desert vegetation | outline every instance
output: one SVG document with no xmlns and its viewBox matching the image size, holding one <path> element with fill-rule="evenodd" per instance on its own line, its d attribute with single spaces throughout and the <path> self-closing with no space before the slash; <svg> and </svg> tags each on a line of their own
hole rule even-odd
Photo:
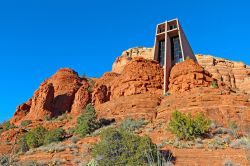
<svg viewBox="0 0 250 166">
<path fill-rule="evenodd" d="M 22 136 L 19 140 L 19 151 L 21 152 L 25 152 L 29 150 L 29 149 L 36 148 L 40 146 L 49 144 L 53 142 L 57 142 L 62 141 L 65 134 L 65 132 L 64 130 L 60 128 L 48 131 L 44 127 L 40 126 L 38 127 L 33 129 Z"/>
<path fill-rule="evenodd" d="M 0 156 L 0 165 L 3 166 L 9 166 L 10 164 L 9 157 L 7 155 L 4 155 Z"/>
<path fill-rule="evenodd" d="M 103 165 L 143 165 L 147 163 L 147 154 L 151 154 L 152 155 L 154 159 L 156 159 L 157 151 L 156 145 L 152 143 L 149 137 L 143 136 L 145 137 L 140 137 L 129 132 L 124 130 L 118 129 L 110 128 L 102 132 L 101 137 L 101 142 L 100 142 L 94 146 L 93 150 L 93 154 L 97 161 L 98 161 L 98 165 L 102 166 Z"/>
<path fill-rule="evenodd" d="M 15 126 L 8 121 L 4 122 L 0 125 L 0 133 L 1 133 L 8 130 L 15 128 Z"/>
<path fill-rule="evenodd" d="M 211 83 L 211 88 L 218 88 L 218 84 L 216 80 L 213 80 Z"/>
<path fill-rule="evenodd" d="M 130 131 L 134 131 L 137 130 L 142 127 L 146 125 L 148 123 L 143 119 L 136 120 L 132 119 L 128 119 L 130 118 L 123 120 L 120 126 L 121 128 L 122 129 Z"/>
<path fill-rule="evenodd" d="M 77 121 L 77 125 L 74 131 L 74 133 L 80 135 L 82 137 L 86 136 L 86 135 L 90 134 L 98 128 L 100 127 L 100 125 L 97 119 L 96 115 L 95 110 L 92 104 L 91 103 L 87 105 L 83 113 L 78 117 Z"/>
<path fill-rule="evenodd" d="M 25 120 L 21 122 L 21 126 L 24 127 L 25 127 L 32 123 L 32 121 L 30 120 Z"/>
<path fill-rule="evenodd" d="M 210 119 L 209 121 L 202 113 L 199 113 L 193 117 L 192 116 L 191 114 L 185 115 L 185 114 L 178 111 L 176 111 L 172 113 L 172 116 L 170 121 L 168 125 L 168 129 L 178 137 L 182 139 L 189 140 L 191 140 L 204 134 L 208 132 L 210 123 Z"/>
</svg>

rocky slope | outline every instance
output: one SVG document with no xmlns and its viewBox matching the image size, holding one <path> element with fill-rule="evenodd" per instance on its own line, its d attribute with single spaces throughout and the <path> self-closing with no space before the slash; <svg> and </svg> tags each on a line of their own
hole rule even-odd
<svg viewBox="0 0 250 166">
<path fill-rule="evenodd" d="M 8 130 L 1 133 L 2 143 L 0 143 L 0 154 L 7 153 L 12 153 L 15 146 L 16 138 L 20 137 L 23 133 L 37 126 L 41 125 L 48 129 L 63 128 L 68 130 L 76 125 L 76 119 L 88 103 L 92 101 L 99 119 L 115 119 L 116 123 L 114 127 L 118 127 L 122 120 L 130 118 L 135 119 L 143 119 L 149 123 L 139 131 L 139 135 L 147 134 L 152 138 L 155 143 L 159 144 L 166 140 L 172 140 L 174 137 L 166 128 L 172 112 L 176 110 L 186 113 L 196 114 L 198 112 L 203 112 L 205 116 L 224 127 L 228 127 L 230 122 L 236 122 L 241 129 L 240 134 L 248 132 L 250 121 L 250 98 L 249 89 L 250 84 L 249 80 L 250 74 L 249 67 L 242 63 L 230 61 L 210 56 L 201 55 L 197 55 L 199 65 L 192 60 L 187 60 L 174 66 L 170 73 L 169 93 L 167 96 L 162 95 L 163 87 L 163 71 L 158 62 L 152 60 L 152 49 L 140 48 L 135 48 L 124 52 L 114 63 L 112 72 L 105 73 L 102 77 L 94 79 L 84 78 L 80 78 L 76 72 L 71 69 L 60 69 L 51 77 L 42 83 L 31 99 L 17 107 L 16 111 L 10 122 L 16 125 L 18 128 Z M 73 143 L 67 138 L 62 142 L 51 147 L 44 147 L 38 148 L 18 156 L 18 160 L 23 161 L 37 160 L 49 162 L 56 160 L 63 159 L 60 165 L 79 165 L 83 161 L 88 161 L 91 157 L 90 148 L 92 143 L 98 142 L 98 136 L 90 136 Z M 171 146 L 164 147 L 173 152 L 176 159 L 176 165 L 205 165 L 210 164 L 215 165 L 219 165 L 227 158 L 231 159 L 235 162 L 247 165 L 246 155 L 244 149 L 232 149 L 227 146 L 223 149 L 217 150 L 207 148 L 201 149 L 195 148 L 181 149 Z M 61 120 L 49 121 L 44 120 L 47 117 L 61 117 L 59 115 L 68 117 Z M 30 120 L 33 122 L 25 128 L 19 126 L 25 120 Z M 218 87 L 212 87 L 214 80 L 218 85 Z M 209 144 L 210 139 L 204 141 Z"/>
</svg>

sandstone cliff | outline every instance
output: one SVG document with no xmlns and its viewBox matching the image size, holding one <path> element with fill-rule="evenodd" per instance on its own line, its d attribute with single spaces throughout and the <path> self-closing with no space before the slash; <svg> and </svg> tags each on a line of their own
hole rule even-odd
<svg viewBox="0 0 250 166">
<path fill-rule="evenodd" d="M 62 114 L 66 112 L 71 112 L 74 114 L 78 114 L 85 109 L 84 108 L 89 100 L 89 93 L 87 89 L 89 85 L 85 79 L 81 79 L 76 72 L 71 69 L 64 68 L 66 69 L 61 69 L 56 72 L 52 77 L 44 81 L 40 86 L 35 92 L 32 98 L 27 102 L 17 107 L 17 111 L 11 119 L 11 123 L 19 123 L 24 120 L 43 120 L 46 116 L 51 117 L 55 117 Z"/>
<path fill-rule="evenodd" d="M 162 87 L 158 86 L 159 93 L 148 93 L 151 91 L 145 91 L 138 87 L 140 93 L 132 93 L 131 95 L 129 89 L 124 88 L 123 82 L 119 77 L 124 77 L 123 75 L 129 76 L 131 74 L 137 73 L 132 69 L 139 70 L 131 64 L 139 62 L 134 57 L 126 66 L 120 76 L 118 73 L 113 79 L 106 79 L 105 84 L 110 84 L 110 96 L 114 95 L 104 102 L 97 102 L 96 107 L 97 112 L 101 117 L 105 116 L 111 118 L 111 117 L 121 119 L 130 117 L 137 118 L 144 118 L 156 124 L 162 124 L 166 125 L 166 123 L 170 118 L 172 112 L 176 110 L 188 113 L 189 112 L 193 114 L 199 112 L 204 112 L 204 114 L 222 124 L 226 125 L 230 121 L 241 121 L 242 126 L 247 125 L 250 121 L 250 104 L 248 100 L 249 96 L 239 91 L 233 91 L 229 84 L 223 82 L 223 80 L 218 80 L 200 65 L 191 60 L 186 60 L 174 66 L 172 70 L 171 69 L 169 88 L 170 96 L 162 96 Z M 111 86 L 117 87 L 113 84 L 118 80 L 122 88 L 120 89 L 122 93 L 116 93 L 115 89 Z M 137 85 L 134 81 L 136 78 L 125 81 L 129 85 Z M 154 81 L 155 76 L 143 80 L 144 84 L 149 80 Z M 212 87 L 211 85 L 214 80 L 218 83 L 218 87 Z M 153 67 L 145 64 L 144 72 Z M 133 76 L 143 78 L 144 71 L 139 74 Z M 130 94 L 128 95 L 120 95 L 118 94 Z M 149 61 L 150 63 L 154 63 L 154 61 Z M 163 84 L 163 80 L 161 80 L 161 84 Z M 156 87 L 153 91 L 157 91 Z M 133 87 L 133 92 L 136 92 Z M 136 66 L 140 66 L 137 63 Z M 140 85 L 144 85 L 141 82 Z M 158 71 L 154 69 L 153 71 Z"/>
<path fill-rule="evenodd" d="M 247 93 L 250 93 L 250 67 L 245 64 L 242 62 L 236 62 L 228 60 L 221 58 L 217 58 L 210 55 L 202 55 L 198 54 L 196 56 L 199 64 L 203 66 L 205 70 L 206 70 L 212 74 L 213 78 L 218 79 L 216 80 L 222 81 L 227 85 L 232 88 L 236 88 Z"/>
<path fill-rule="evenodd" d="M 228 87 L 235 88 L 247 93 L 250 93 L 250 66 L 248 66 L 242 62 L 237 62 L 211 56 L 212 55 L 207 55 L 197 54 L 196 57 L 198 61 L 199 64 L 207 71 L 211 74 L 213 78 L 220 82 L 224 82 Z M 135 57 L 139 56 L 143 57 L 147 59 L 153 59 L 153 49 L 151 48 L 134 48 L 124 51 L 124 52 L 121 56 L 117 58 L 113 65 L 112 71 L 117 73 L 121 73 L 128 62 L 132 60 Z"/>
</svg>

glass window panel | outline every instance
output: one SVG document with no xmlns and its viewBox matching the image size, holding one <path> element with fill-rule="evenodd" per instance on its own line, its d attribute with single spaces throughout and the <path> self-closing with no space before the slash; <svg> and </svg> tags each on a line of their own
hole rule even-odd
<svg viewBox="0 0 250 166">
<path fill-rule="evenodd" d="M 177 63 L 182 61 L 182 53 L 180 45 L 180 41 L 178 36 L 174 36 L 176 37 L 172 37 L 171 40 L 171 53 L 172 65 L 173 65 Z"/>
<path fill-rule="evenodd" d="M 159 52 L 158 59 L 160 63 L 161 66 L 164 66 L 165 52 L 165 40 L 161 40 L 160 42 L 159 40 Z"/>
</svg>

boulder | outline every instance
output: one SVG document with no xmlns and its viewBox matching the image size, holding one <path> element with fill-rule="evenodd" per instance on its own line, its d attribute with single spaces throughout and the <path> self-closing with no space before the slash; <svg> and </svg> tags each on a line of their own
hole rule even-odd
<svg viewBox="0 0 250 166">
<path fill-rule="evenodd" d="M 119 77 L 112 82 L 111 91 L 111 100 L 117 98 L 121 96 L 127 96 L 149 92 L 154 93 L 162 93 L 164 76 L 163 69 L 158 62 L 157 62 L 153 60 L 148 60 L 141 57 L 136 57 L 130 62 L 126 65 L 123 71 Z"/>
<path fill-rule="evenodd" d="M 112 100 L 114 100 L 123 96 L 129 96 L 138 94 L 151 93 L 156 93 L 161 94 L 163 89 L 163 80 L 164 78 L 163 69 L 158 62 L 152 60 L 148 60 L 141 57 L 136 57 L 127 64 L 121 74 L 113 73 L 114 72 L 104 74 L 101 78 L 96 80 L 96 82 L 92 96 L 92 102 L 96 105 Z"/>
<path fill-rule="evenodd" d="M 206 87 L 210 86 L 213 79 L 210 73 L 207 72 L 204 68 L 194 61 L 190 59 L 189 61 L 189 59 L 177 64 L 172 68 L 170 75 L 169 84 L 169 92 L 172 93 L 170 94 L 179 92 L 181 93 L 185 91 L 189 91 L 194 88 L 201 87 Z"/>
</svg>

